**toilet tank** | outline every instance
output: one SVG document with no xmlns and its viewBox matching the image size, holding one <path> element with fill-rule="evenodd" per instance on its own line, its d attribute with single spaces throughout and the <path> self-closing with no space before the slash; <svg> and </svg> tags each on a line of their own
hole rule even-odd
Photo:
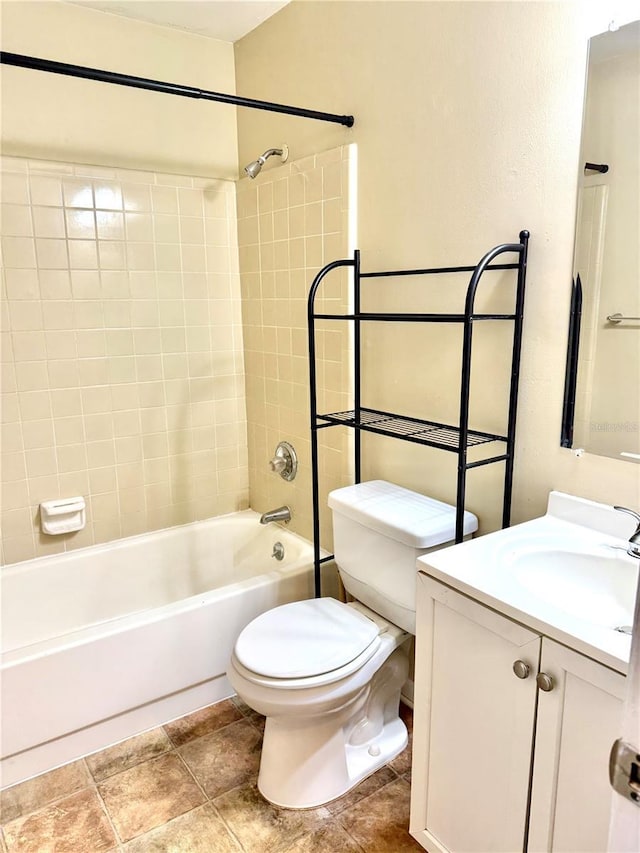
<svg viewBox="0 0 640 853">
<path fill-rule="evenodd" d="M 382 480 L 375 480 L 335 490 L 329 494 L 328 503 L 333 515 L 334 552 L 341 579 L 348 593 L 374 611 L 410 633 L 415 634 L 415 623 L 417 558 L 427 553 L 455 543 L 455 507 Z M 467 539 L 478 528 L 478 520 L 471 512 L 464 512 L 464 535 Z"/>
</svg>

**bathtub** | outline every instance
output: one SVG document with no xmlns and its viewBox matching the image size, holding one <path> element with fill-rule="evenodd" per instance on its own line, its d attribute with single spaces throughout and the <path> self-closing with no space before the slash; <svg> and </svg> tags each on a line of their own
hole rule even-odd
<svg viewBox="0 0 640 853">
<path fill-rule="evenodd" d="M 258 614 L 279 604 L 313 596 L 312 547 L 308 542 L 276 525 L 261 526 L 256 512 L 247 511 L 67 553 L 7 566 L 2 569 L 2 655 L 0 671 L 2 693 L 1 774 L 3 788 L 193 711 L 233 694 L 225 673 L 236 635 Z M 285 555 L 280 563 L 271 556 L 275 542 L 283 543 Z"/>
</svg>

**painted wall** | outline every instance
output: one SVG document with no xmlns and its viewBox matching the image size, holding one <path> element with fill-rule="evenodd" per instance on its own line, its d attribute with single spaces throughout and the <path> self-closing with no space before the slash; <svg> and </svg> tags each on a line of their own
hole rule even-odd
<svg viewBox="0 0 640 853">
<path fill-rule="evenodd" d="M 154 170 L 160 172 L 229 178 L 237 177 L 236 107 L 10 67 L 2 66 L 2 147 L 6 155 Z M 236 93 L 232 44 L 60 2 L 9 2 L 1 3 L 2 50 L 228 93 Z"/>
<path fill-rule="evenodd" d="M 241 162 L 253 159 L 260 150 L 285 141 L 296 158 L 352 141 L 358 144 L 359 239 L 364 269 L 474 263 L 491 245 L 516 239 L 520 228 L 532 231 L 519 410 L 514 504 L 516 522 L 543 513 L 549 489 L 560 489 L 586 497 L 637 506 L 640 502 L 638 467 L 588 454 L 579 459 L 559 445 L 582 111 L 588 26 L 580 3 L 294 2 L 236 44 L 237 87 L 253 95 L 335 112 L 356 114 L 354 129 L 243 110 L 238 116 Z M 452 388 L 454 399 L 459 343 L 450 329 L 429 349 L 430 337 L 387 332 L 382 345 L 371 337 L 365 341 L 367 394 L 384 387 L 387 399 L 445 415 L 455 409 L 442 392 Z M 365 445 L 366 475 L 387 478 L 449 501 L 455 496 L 455 456 L 370 437 Z M 502 384 L 505 341 L 489 336 L 474 375 L 476 418 L 500 419 L 504 406 L 496 391 Z M 469 474 L 469 506 L 480 514 L 484 531 L 496 525 L 500 475 L 495 465 Z M 488 288 L 487 301 L 497 300 L 503 284 Z M 442 288 L 426 300 L 441 305 Z"/>
</svg>

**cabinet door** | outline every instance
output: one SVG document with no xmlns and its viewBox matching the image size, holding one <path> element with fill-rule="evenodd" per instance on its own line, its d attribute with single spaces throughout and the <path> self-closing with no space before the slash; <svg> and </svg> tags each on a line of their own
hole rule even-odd
<svg viewBox="0 0 640 853">
<path fill-rule="evenodd" d="M 539 693 L 528 853 L 602 853 L 606 851 L 612 796 L 608 778 L 608 762 L 611 746 L 618 736 L 625 688 L 625 677 L 581 655 L 545 638 L 542 645 L 541 671 L 551 676 L 554 682 L 552 691 Z"/>
<path fill-rule="evenodd" d="M 525 832 L 536 697 L 536 675 L 540 651 L 540 636 L 424 575 L 418 575 L 418 597 L 411 833 L 430 853 L 480 853 L 514 853 L 523 849 Z M 528 678 L 515 676 L 512 664 L 520 659 L 531 668 Z"/>
</svg>

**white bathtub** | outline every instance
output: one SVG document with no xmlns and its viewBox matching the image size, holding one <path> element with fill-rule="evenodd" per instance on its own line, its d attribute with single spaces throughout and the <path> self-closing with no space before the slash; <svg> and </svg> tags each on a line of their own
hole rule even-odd
<svg viewBox="0 0 640 853">
<path fill-rule="evenodd" d="M 2 681 L 1 776 L 3 788 L 190 712 L 233 694 L 224 672 L 239 631 L 258 614 L 276 605 L 313 596 L 312 545 L 275 525 L 260 526 L 257 513 L 247 511 L 64 554 L 11 565 L 2 569 Z M 285 546 L 285 559 L 279 563 L 271 555 L 277 540 Z"/>
</svg>

